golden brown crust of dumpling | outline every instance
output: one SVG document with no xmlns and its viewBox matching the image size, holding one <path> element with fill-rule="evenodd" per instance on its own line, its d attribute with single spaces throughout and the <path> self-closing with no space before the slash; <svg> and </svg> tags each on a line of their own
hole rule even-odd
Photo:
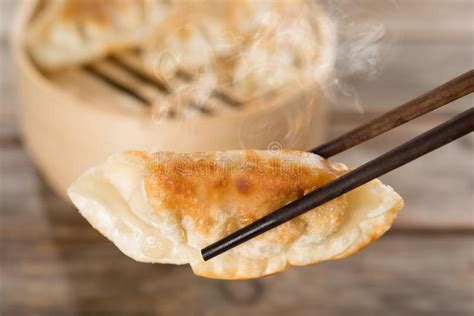
<svg viewBox="0 0 474 316">
<path fill-rule="evenodd" d="M 157 212 L 175 212 L 181 218 L 188 217 L 195 223 L 194 228 L 201 234 L 209 237 L 210 241 L 217 237 L 221 238 L 249 224 L 273 211 L 336 178 L 335 171 L 323 160 L 313 167 L 272 155 L 264 157 L 251 150 L 247 150 L 240 154 L 238 159 L 219 162 L 214 153 L 177 154 L 159 153 L 150 155 L 146 163 L 145 188 L 151 204 Z M 344 197 L 340 197 L 301 217 L 284 224 L 267 234 L 260 236 L 259 239 L 277 243 L 283 246 L 290 244 L 304 232 L 314 230 L 314 226 L 335 228 L 342 219 L 347 206 Z M 219 213 L 225 213 L 229 218 L 224 224 L 218 223 Z M 212 234 L 216 225 L 223 225 L 218 236 Z M 288 156 L 301 154 L 299 152 L 286 151 Z"/>
<path fill-rule="evenodd" d="M 71 186 L 68 193 L 75 204 L 92 225 L 113 242 L 126 254 L 138 261 L 181 264 L 190 264 L 195 274 L 209 278 L 232 279 L 246 279 L 262 277 L 280 272 L 291 266 L 302 266 L 326 260 L 343 258 L 361 250 L 389 229 L 403 203 L 401 197 L 391 188 L 382 184 L 379 180 L 374 180 L 281 226 L 271 230 L 208 261 L 201 260 L 200 249 L 347 172 L 348 168 L 341 164 L 332 164 L 318 156 L 309 153 L 289 151 L 273 154 L 267 151 L 249 151 L 182 154 L 166 152 L 151 154 L 135 151 L 112 156 L 103 164 L 88 171 Z"/>
</svg>

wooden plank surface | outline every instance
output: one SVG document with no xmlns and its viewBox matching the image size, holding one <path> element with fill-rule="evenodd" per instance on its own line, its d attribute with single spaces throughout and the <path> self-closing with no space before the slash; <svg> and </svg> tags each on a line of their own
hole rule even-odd
<svg viewBox="0 0 474 316">
<path fill-rule="evenodd" d="M 303 268 L 293 268 L 283 274 L 257 281 L 227 282 L 211 280 L 195 277 L 188 266 L 156 265 L 137 263 L 123 255 L 109 242 L 89 226 L 73 207 L 58 199 L 41 181 L 21 147 L 12 144 L 2 147 L 2 183 L 0 193 L 2 207 L 0 231 L 1 275 L 1 307 L 5 315 L 220 315 L 239 315 L 244 312 L 248 315 L 286 315 L 291 311 L 306 315 L 341 315 L 349 313 L 353 315 L 455 315 L 470 315 L 474 310 L 474 277 L 472 266 L 474 259 L 473 245 L 474 235 L 471 231 L 442 233 L 393 231 L 360 253 L 347 259 Z"/>
<path fill-rule="evenodd" d="M 383 178 L 404 196 L 407 206 L 401 212 L 392 231 L 367 249 L 345 260 L 324 263 L 309 267 L 293 268 L 282 274 L 256 281 L 226 282 L 195 277 L 187 266 L 139 264 L 124 256 L 109 242 L 90 227 L 74 208 L 53 195 L 32 164 L 22 147 L 15 116 L 18 103 L 7 36 L 13 15 L 14 0 L 0 0 L 0 296 L 0 315 L 214 315 L 449 315 L 474 315 L 474 136 L 469 136 L 399 170 Z M 394 59 L 388 60 L 375 81 L 356 80 L 351 83 L 359 95 L 360 108 L 341 101 L 335 109 L 329 134 L 335 136 L 371 117 L 451 78 L 473 66 L 474 51 L 473 38 L 474 2 L 469 0 L 398 0 L 396 6 L 398 11 L 386 17 L 386 27 L 399 29 L 400 39 L 393 47 Z M 357 165 L 473 105 L 473 98 L 469 97 L 359 147 L 336 158 L 351 165 Z M 370 9 L 375 11 L 386 5 L 385 1 L 361 0 Z"/>
<path fill-rule="evenodd" d="M 474 229 L 474 135 L 471 134 L 412 162 L 380 178 L 385 182 L 390 185 L 401 194 L 405 201 L 405 208 L 400 212 L 394 226 L 405 229 L 417 228 L 422 229 Z M 403 126 L 358 146 L 330 159 L 334 161 L 342 161 L 351 166 L 358 166 L 445 121 L 450 115 L 432 113 L 426 117 L 420 118 Z M 347 114 L 334 116 L 330 132 L 331 136 L 339 135 L 367 119 L 367 114 Z"/>
<path fill-rule="evenodd" d="M 257 281 L 230 282 L 209 280 L 194 276 L 187 266 L 157 265 L 137 263 L 125 256 L 86 222 L 75 209 L 55 196 L 43 182 L 19 142 L 5 142 L 1 144 L 0 219 L 0 309 L 1 315 L 220 315 L 286 315 L 290 312 L 302 315 L 350 315 L 471 315 L 474 311 L 474 251 L 474 232 L 470 230 L 394 230 L 360 253 L 345 260 L 324 263 L 309 267 L 291 269 L 283 274 Z"/>
</svg>

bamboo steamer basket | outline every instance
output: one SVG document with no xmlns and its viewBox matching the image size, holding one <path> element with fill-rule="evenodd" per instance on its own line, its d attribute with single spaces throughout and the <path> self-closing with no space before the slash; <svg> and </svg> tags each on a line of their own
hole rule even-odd
<svg viewBox="0 0 474 316">
<path fill-rule="evenodd" d="M 181 119 L 156 119 L 148 108 L 136 106 L 136 101 L 119 93 L 96 78 L 92 78 L 81 69 L 65 71 L 52 77 L 46 76 L 35 67 L 25 48 L 24 41 L 27 24 L 37 9 L 37 1 L 22 1 L 19 5 L 12 34 L 12 42 L 14 61 L 16 65 L 20 99 L 19 119 L 24 143 L 33 161 L 51 187 L 60 196 L 66 199 L 66 190 L 72 181 L 90 167 L 102 161 L 114 153 L 126 150 L 167 151 L 188 152 L 239 149 L 246 148 L 278 150 L 280 146 L 303 150 L 317 145 L 323 140 L 327 119 L 327 101 L 320 85 L 312 84 L 295 94 L 284 96 L 270 102 L 239 107 L 223 107 L 213 115 L 202 115 Z M 327 38 L 327 45 L 334 45 L 334 38 Z M 335 32 L 326 32 L 329 37 Z"/>
</svg>

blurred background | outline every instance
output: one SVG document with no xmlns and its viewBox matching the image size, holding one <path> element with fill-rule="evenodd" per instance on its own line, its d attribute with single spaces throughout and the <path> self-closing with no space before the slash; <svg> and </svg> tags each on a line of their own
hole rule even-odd
<svg viewBox="0 0 474 316">
<path fill-rule="evenodd" d="M 91 227 L 73 207 L 55 194 L 34 166 L 23 145 L 17 121 L 19 102 L 17 84 L 9 38 L 18 3 L 12 0 L 0 0 L 1 23 L 0 46 L 0 315 L 224 315 L 346 315 L 474 315 L 474 136 L 470 135 L 383 177 L 383 181 L 393 187 L 404 197 L 406 206 L 400 213 L 392 229 L 378 241 L 347 259 L 322 263 L 307 267 L 295 267 L 277 275 L 258 280 L 229 282 L 195 277 L 188 266 L 156 265 L 137 263 L 127 257 Z M 330 115 L 326 139 L 330 139 L 373 117 L 473 68 L 474 62 L 474 2 L 469 0 L 401 0 L 387 2 L 395 11 L 382 16 L 382 20 L 392 36 L 374 74 L 354 74 L 346 77 L 339 96 L 330 107 Z M 358 165 L 474 105 L 471 95 L 334 158 L 349 165 Z M 383 5 L 382 0 L 357 1 L 355 8 L 373 10 Z"/>
</svg>

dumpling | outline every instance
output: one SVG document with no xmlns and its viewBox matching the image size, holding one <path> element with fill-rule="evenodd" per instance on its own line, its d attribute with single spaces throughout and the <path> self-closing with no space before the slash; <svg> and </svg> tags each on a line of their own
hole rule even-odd
<svg viewBox="0 0 474 316">
<path fill-rule="evenodd" d="M 286 89 L 291 92 L 307 83 L 325 82 L 334 65 L 335 30 L 330 20 L 326 17 L 322 8 L 311 2 L 303 0 L 295 1 L 244 1 L 240 0 L 218 1 L 187 1 L 174 4 L 172 13 L 143 41 L 141 55 L 146 69 L 166 80 L 172 77 L 179 71 L 189 74 L 215 73 L 218 80 L 218 86 L 232 89 L 245 101 Z"/>
<path fill-rule="evenodd" d="M 327 75 L 332 70 L 334 61 L 333 40 L 335 30 L 330 22 L 325 16 L 321 8 L 314 4 L 307 1 L 268 2 L 274 5 L 266 10 L 262 10 L 266 13 L 260 18 L 263 22 L 255 29 L 251 43 L 242 50 L 240 57 L 236 62 L 233 74 L 233 86 L 240 94 L 249 99 L 284 89 L 292 90 L 296 87 L 301 86 L 305 83 L 323 81 L 327 79 Z"/>
<path fill-rule="evenodd" d="M 131 46 L 138 43 L 163 17 L 169 6 L 162 0 L 49 0 L 38 16 L 30 25 L 27 42 L 32 56 L 37 64 L 45 70 L 52 70 L 89 61 L 113 51 Z"/>
<path fill-rule="evenodd" d="M 124 253 L 137 261 L 146 262 L 180 264 L 190 264 L 195 274 L 206 277 L 225 279 L 245 279 L 262 277 L 282 271 L 291 265 L 306 265 L 325 260 L 343 258 L 358 251 L 387 231 L 403 204 L 401 197 L 389 187 L 376 180 L 333 200 L 206 262 L 201 258 L 200 249 L 336 178 L 348 170 L 344 165 L 330 163 L 317 155 L 296 151 L 285 151 L 275 154 L 268 151 L 236 151 L 184 154 L 167 152 L 151 153 L 132 151 L 114 155 L 104 163 L 89 170 L 72 184 L 68 190 L 68 195 L 84 217 L 99 231 L 110 240 Z"/>
<path fill-rule="evenodd" d="M 212 64 L 219 44 L 225 45 L 218 41 L 224 37 L 218 37 L 217 31 L 223 28 L 219 24 L 210 26 L 212 21 L 211 17 L 206 20 L 200 15 L 192 14 L 181 8 L 181 11 L 175 9 L 176 14 L 172 14 L 156 27 L 155 31 L 144 41 L 141 54 L 146 67 L 160 77 L 166 79 L 172 77 L 177 71 L 182 70 L 189 74 L 193 74 L 202 70 Z"/>
</svg>

